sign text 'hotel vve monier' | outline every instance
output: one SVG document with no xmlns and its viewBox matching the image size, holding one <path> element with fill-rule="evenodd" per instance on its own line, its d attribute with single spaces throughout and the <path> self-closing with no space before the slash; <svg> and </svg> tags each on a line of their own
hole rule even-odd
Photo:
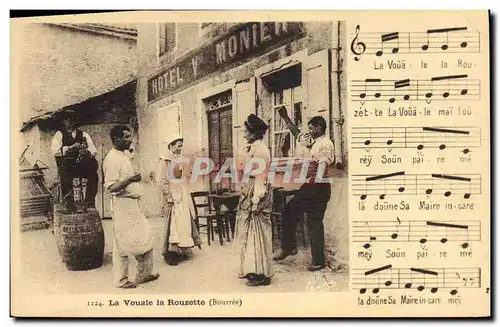
<svg viewBox="0 0 500 327">
<path fill-rule="evenodd" d="M 176 64 L 165 69 L 148 80 L 148 101 L 153 101 L 163 96 L 170 94 L 219 69 L 230 64 L 256 55 L 261 53 L 272 45 L 279 43 L 293 36 L 301 35 L 305 33 L 303 23 L 297 22 L 259 22 L 243 24 L 231 29 L 230 33 L 212 43 L 211 44 L 181 58 Z"/>
</svg>

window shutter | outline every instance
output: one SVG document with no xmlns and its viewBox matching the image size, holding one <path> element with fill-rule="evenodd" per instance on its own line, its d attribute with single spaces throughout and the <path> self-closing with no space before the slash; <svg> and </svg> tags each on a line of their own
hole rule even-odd
<svg viewBox="0 0 500 327">
<path fill-rule="evenodd" d="M 160 152 L 165 149 L 167 140 L 170 135 L 176 133 L 182 135 L 181 125 L 180 108 L 180 102 L 176 102 L 174 103 L 158 109 L 158 134 L 159 148 Z"/>
<path fill-rule="evenodd" d="M 176 46 L 176 23 L 167 23 L 166 25 L 165 38 L 166 48 L 166 52 L 172 51 Z"/>
<path fill-rule="evenodd" d="M 321 51 L 309 56 L 305 65 L 306 85 L 307 100 L 306 107 L 303 113 L 303 118 L 304 126 L 307 130 L 307 123 L 313 116 L 321 116 L 326 119 L 327 124 L 326 135 L 329 135 L 330 108 L 329 89 L 328 53 L 328 50 L 323 50 Z"/>
<path fill-rule="evenodd" d="M 250 79 L 239 82 L 237 82 L 233 90 L 233 153 L 236 157 L 246 143 L 244 136 L 245 127 L 244 123 L 248 116 L 249 115 L 256 112 L 255 107 L 255 77 L 250 78 Z"/>
<path fill-rule="evenodd" d="M 159 55 L 162 56 L 166 51 L 166 24 L 161 23 L 158 25 L 159 31 Z"/>
</svg>

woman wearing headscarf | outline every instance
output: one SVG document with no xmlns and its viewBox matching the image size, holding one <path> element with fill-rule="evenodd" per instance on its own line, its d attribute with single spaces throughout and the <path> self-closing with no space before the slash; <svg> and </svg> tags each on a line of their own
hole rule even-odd
<svg viewBox="0 0 500 327">
<path fill-rule="evenodd" d="M 248 142 L 239 155 L 238 169 L 244 170 L 242 190 L 238 207 L 236 222 L 236 248 L 240 258 L 239 273 L 239 278 L 247 278 L 247 286 L 264 286 L 270 284 L 273 273 L 272 246 L 272 227 L 270 214 L 272 202 L 271 186 L 268 182 L 267 175 L 271 159 L 269 151 L 263 140 L 265 134 L 268 128 L 267 124 L 255 115 L 251 114 L 245 123 L 245 138 Z M 264 171 L 258 169 L 255 165 L 251 169 L 252 162 L 256 164 L 265 165 Z M 244 177 L 249 174 L 249 179 Z"/>
<path fill-rule="evenodd" d="M 198 231 L 192 218 L 191 202 L 190 195 L 184 182 L 173 180 L 182 178 L 184 169 L 179 159 L 182 151 L 183 143 L 183 139 L 180 135 L 176 134 L 169 137 L 165 153 L 161 156 L 158 164 L 157 177 L 157 184 L 164 200 L 163 213 L 165 220 L 165 236 L 163 248 L 163 255 L 166 262 L 170 265 L 176 265 L 181 261 L 188 258 L 192 253 L 191 248 L 195 246 L 201 247 L 202 243 Z"/>
</svg>

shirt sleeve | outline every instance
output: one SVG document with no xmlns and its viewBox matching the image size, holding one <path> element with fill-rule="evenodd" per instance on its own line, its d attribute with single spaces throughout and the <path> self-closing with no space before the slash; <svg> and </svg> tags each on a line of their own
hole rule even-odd
<svg viewBox="0 0 500 327">
<path fill-rule="evenodd" d="M 95 157 L 97 154 L 97 150 L 93 141 L 89 134 L 85 132 L 83 132 L 83 136 L 84 136 L 87 142 L 88 147 L 88 151 Z"/>
<path fill-rule="evenodd" d="M 112 154 L 109 154 L 104 161 L 103 165 L 104 179 L 104 187 L 107 189 L 115 183 L 120 181 L 121 166 L 117 160 L 116 160 Z M 122 189 L 121 191 L 111 194 L 118 194 L 124 191 Z"/>
<path fill-rule="evenodd" d="M 334 153 L 335 153 L 333 144 L 330 140 L 329 142 L 325 142 L 319 145 L 319 148 L 317 152 L 314 157 L 318 163 L 325 163 L 328 165 L 333 164 L 335 161 L 335 157 Z"/>
<path fill-rule="evenodd" d="M 58 131 L 57 131 L 52 140 L 51 150 L 53 155 L 56 156 L 61 156 L 65 153 L 67 149 L 62 149 L 63 148 L 62 141 L 62 133 Z M 61 153 L 61 149 L 63 152 L 64 153 Z M 66 148 L 68 147 L 63 147 Z"/>
<path fill-rule="evenodd" d="M 158 190 L 166 197 L 167 201 L 167 202 L 171 202 L 172 197 L 171 199 L 172 194 L 171 193 L 170 184 L 167 177 L 167 171 L 168 165 L 166 161 L 162 159 L 160 159 L 157 166 L 156 183 Z"/>
</svg>

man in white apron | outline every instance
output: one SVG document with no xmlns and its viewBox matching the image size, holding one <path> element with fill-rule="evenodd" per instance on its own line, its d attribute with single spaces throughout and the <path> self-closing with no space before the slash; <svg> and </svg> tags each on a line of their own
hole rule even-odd
<svg viewBox="0 0 500 327">
<path fill-rule="evenodd" d="M 128 127 L 124 125 L 118 125 L 112 128 L 110 135 L 114 146 L 107 154 L 103 164 L 105 183 L 105 187 L 112 195 L 111 204 L 113 223 L 114 244 L 113 255 L 113 273 L 116 286 L 122 288 L 135 288 L 137 284 L 158 280 L 159 274 L 153 274 L 153 235 L 147 219 L 141 210 L 139 204 L 141 174 L 134 172 L 130 159 L 128 150 L 132 142 L 132 136 Z M 135 256 L 137 263 L 137 274 L 135 282 L 128 281 L 128 259 L 130 255 Z"/>
</svg>

